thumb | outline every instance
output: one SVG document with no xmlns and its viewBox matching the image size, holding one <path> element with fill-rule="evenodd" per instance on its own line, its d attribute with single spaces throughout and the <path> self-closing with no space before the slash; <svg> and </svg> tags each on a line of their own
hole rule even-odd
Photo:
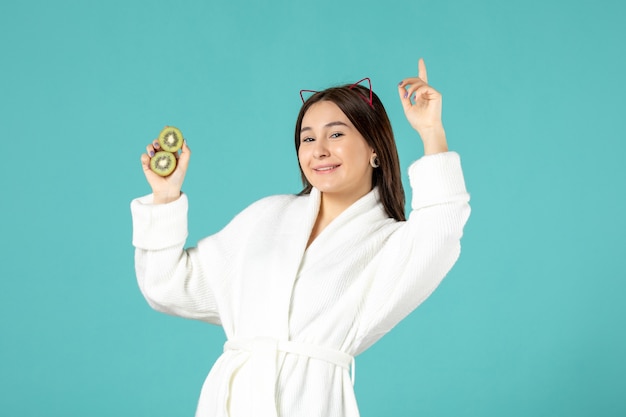
<svg viewBox="0 0 626 417">
<path fill-rule="evenodd" d="M 186 139 L 184 142 L 183 140 L 182 150 L 177 163 L 179 168 L 184 172 L 186 172 L 189 162 L 191 154 L 191 150 L 187 145 Z"/>
</svg>

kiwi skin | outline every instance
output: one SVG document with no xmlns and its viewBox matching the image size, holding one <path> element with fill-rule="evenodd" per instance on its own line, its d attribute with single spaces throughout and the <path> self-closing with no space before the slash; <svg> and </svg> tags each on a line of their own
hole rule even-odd
<svg viewBox="0 0 626 417">
<path fill-rule="evenodd" d="M 166 126 L 159 134 L 158 140 L 161 150 L 173 153 L 175 153 L 182 148 L 183 143 L 184 139 L 181 131 L 177 128 L 173 126 Z"/>
<path fill-rule="evenodd" d="M 173 172 L 176 167 L 176 163 L 177 163 L 175 155 L 173 153 L 165 151 L 159 151 L 151 158 L 150 163 L 150 167 L 152 171 L 161 176 L 165 177 L 169 175 Z"/>
</svg>

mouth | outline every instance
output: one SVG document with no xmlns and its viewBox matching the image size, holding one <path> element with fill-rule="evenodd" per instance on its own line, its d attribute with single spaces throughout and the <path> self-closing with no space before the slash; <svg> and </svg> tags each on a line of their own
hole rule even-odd
<svg viewBox="0 0 626 417">
<path fill-rule="evenodd" d="M 338 168 L 341 165 L 323 165 L 325 166 L 321 166 L 313 168 L 313 171 L 322 174 L 331 172 Z"/>
</svg>

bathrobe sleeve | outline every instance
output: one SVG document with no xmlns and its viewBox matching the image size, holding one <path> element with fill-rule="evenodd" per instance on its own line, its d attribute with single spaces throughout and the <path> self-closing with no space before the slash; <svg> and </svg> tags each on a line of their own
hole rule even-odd
<svg viewBox="0 0 626 417">
<path fill-rule="evenodd" d="M 152 194 L 131 201 L 131 209 L 133 224 L 133 244 L 135 248 L 135 267 L 139 288 L 150 306 L 158 311 L 182 317 L 202 320 L 215 324 L 220 324 L 219 314 L 214 294 L 199 261 L 196 249 L 183 250 L 188 235 L 187 222 L 188 200 L 183 193 L 179 199 L 168 204 L 152 205 Z"/>
<path fill-rule="evenodd" d="M 409 177 L 412 190 L 412 209 L 406 222 L 391 235 L 378 254 L 370 288 L 366 297 L 360 332 L 361 336 L 359 352 L 364 350 L 385 334 L 419 305 L 433 292 L 458 259 L 460 252 L 460 242 L 465 224 L 470 214 L 469 195 L 466 190 L 459 155 L 453 151 L 422 157 L 409 167 Z"/>
<path fill-rule="evenodd" d="M 198 247 L 183 249 L 188 235 L 187 224 L 188 199 L 183 193 L 179 199 L 168 204 L 152 205 L 152 194 L 131 201 L 131 209 L 133 224 L 133 244 L 135 248 L 135 267 L 139 288 L 151 307 L 160 312 L 191 319 L 195 319 L 221 325 L 217 293 L 222 289 L 220 283 L 227 279 L 232 272 L 233 258 L 238 249 L 238 241 L 245 240 L 256 212 L 263 201 L 253 204 L 239 214 L 221 231 L 199 242 Z"/>
</svg>

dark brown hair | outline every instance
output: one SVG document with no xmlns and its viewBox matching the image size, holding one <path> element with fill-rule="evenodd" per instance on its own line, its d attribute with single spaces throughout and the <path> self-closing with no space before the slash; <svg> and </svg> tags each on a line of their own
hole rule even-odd
<svg viewBox="0 0 626 417">
<path fill-rule="evenodd" d="M 379 167 L 374 169 L 372 175 L 372 186 L 378 186 L 383 205 L 389 217 L 402 221 L 406 220 L 404 210 L 405 196 L 401 179 L 399 160 L 392 129 L 388 116 L 378 96 L 372 92 L 372 102 L 371 107 L 367 99 L 370 95 L 370 90 L 360 85 L 346 85 L 337 87 L 333 87 L 315 93 L 304 102 L 297 119 L 295 130 L 295 141 L 296 155 L 299 150 L 302 121 L 306 112 L 313 104 L 323 101 L 330 101 L 337 105 L 364 138 L 370 147 L 374 149 L 380 163 Z M 304 188 L 299 195 L 309 194 L 312 188 L 300 166 L 301 175 Z"/>
</svg>

